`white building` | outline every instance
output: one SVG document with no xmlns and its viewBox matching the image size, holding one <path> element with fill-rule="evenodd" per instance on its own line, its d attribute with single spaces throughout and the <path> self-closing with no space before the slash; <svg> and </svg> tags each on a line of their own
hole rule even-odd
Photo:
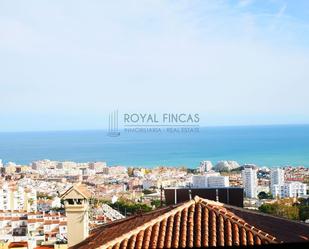
<svg viewBox="0 0 309 249">
<path fill-rule="evenodd" d="M 70 170 L 75 169 L 77 168 L 77 164 L 76 162 L 68 161 L 63 161 L 65 162 L 60 162 L 57 164 L 57 168 L 60 169 Z"/>
<path fill-rule="evenodd" d="M 307 185 L 300 182 L 285 182 L 284 174 L 284 170 L 279 168 L 275 169 L 271 169 L 271 192 L 273 196 L 273 197 L 278 198 L 301 197 L 306 196 L 307 192 Z"/>
<path fill-rule="evenodd" d="M 0 188 L 0 210 L 6 211 L 21 210 L 30 212 L 34 212 L 37 211 L 37 193 L 35 189 L 31 188 L 26 188 L 19 186 L 10 186 L 5 182 Z"/>
<path fill-rule="evenodd" d="M 192 187 L 201 188 L 214 188 L 229 187 L 229 177 L 227 176 L 222 176 L 217 172 L 210 172 L 203 175 L 193 175 L 192 178 Z"/>
<path fill-rule="evenodd" d="M 213 166 L 211 161 L 201 161 L 200 164 L 199 168 L 199 172 L 201 172 L 201 173 L 210 171 L 213 167 Z"/>
<path fill-rule="evenodd" d="M 143 189 L 149 189 L 153 187 L 156 187 L 157 185 L 157 181 L 149 179 L 144 179 L 142 183 Z"/>
<path fill-rule="evenodd" d="M 274 197 L 282 198 L 295 197 L 302 197 L 306 195 L 307 193 L 307 185 L 303 183 L 299 182 L 286 182 L 282 184 L 276 184 L 272 185 L 271 190 Z"/>
<path fill-rule="evenodd" d="M 43 242 L 50 242 L 54 243 L 59 236 L 65 238 L 67 235 L 67 218 L 59 213 L 54 213 L 46 214 L 38 212 L 14 211 L 2 211 L 0 214 L 0 240 L 4 241 L 8 241 L 7 244 L 10 244 L 10 242 L 19 242 L 23 241 L 28 243 L 28 249 L 35 248 Z M 8 248 L 5 243 L 4 247 L 0 247 L 1 248 Z"/>
<path fill-rule="evenodd" d="M 43 159 L 45 160 L 33 161 L 31 165 L 31 166 L 33 170 L 38 170 L 51 169 L 55 169 L 58 163 L 57 161 L 51 161 L 47 159 Z"/>
<path fill-rule="evenodd" d="M 242 169 L 242 175 L 243 185 L 246 197 L 251 198 L 257 198 L 257 169 L 254 167 L 245 167 L 243 171 Z"/>
<path fill-rule="evenodd" d="M 107 167 L 107 166 L 106 162 L 93 162 L 89 163 L 89 169 L 95 170 L 95 172 L 103 172 L 103 169 Z"/>
<path fill-rule="evenodd" d="M 209 188 L 218 188 L 229 187 L 229 177 L 227 176 L 209 176 L 207 179 L 207 184 Z"/>
<path fill-rule="evenodd" d="M 192 178 L 192 183 L 193 187 L 200 188 L 206 188 L 207 186 L 207 176 L 203 175 L 193 175 Z"/>
<path fill-rule="evenodd" d="M 283 184 L 285 180 L 284 177 L 284 169 L 276 168 L 274 169 L 272 169 L 271 172 L 270 177 L 271 177 L 270 181 L 271 179 L 271 185 L 279 184 L 279 185 Z"/>
</svg>

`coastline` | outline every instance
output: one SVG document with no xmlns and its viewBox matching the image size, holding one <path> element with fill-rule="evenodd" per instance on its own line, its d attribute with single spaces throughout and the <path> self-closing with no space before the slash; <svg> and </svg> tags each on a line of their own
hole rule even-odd
<svg viewBox="0 0 309 249">
<path fill-rule="evenodd" d="M 302 166 L 309 167 L 309 125 L 268 125 L 266 126 L 231 126 L 201 127 L 200 132 L 187 134 L 147 133 L 123 133 L 118 137 L 108 137 L 105 130 L 54 131 L 20 132 L 0 133 L 0 158 L 5 162 L 11 161 L 21 164 L 28 164 L 33 161 L 45 159 L 60 161 L 74 161 L 78 162 L 105 161 L 110 165 L 138 166 L 143 167 L 167 166 L 171 167 L 182 166 L 190 168 L 196 168 L 201 160 L 209 160 L 213 163 L 223 160 L 232 160 L 242 164 L 252 163 L 262 167 Z"/>
</svg>

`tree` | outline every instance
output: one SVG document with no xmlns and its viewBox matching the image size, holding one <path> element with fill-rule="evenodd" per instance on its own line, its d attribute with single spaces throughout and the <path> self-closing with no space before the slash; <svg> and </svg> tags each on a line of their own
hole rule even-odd
<svg viewBox="0 0 309 249">
<path fill-rule="evenodd" d="M 144 189 L 142 192 L 146 195 L 151 194 L 156 192 L 148 189 Z"/>
<path fill-rule="evenodd" d="M 309 219 L 309 206 L 299 206 L 299 216 L 300 220 L 305 220 Z"/>
<path fill-rule="evenodd" d="M 294 206 L 289 206 L 284 204 L 274 203 L 272 204 L 264 204 L 259 207 L 259 210 L 262 212 L 278 216 L 283 217 L 289 219 L 295 220 L 299 220 L 299 211 L 298 207 Z"/>
<path fill-rule="evenodd" d="M 134 168 L 133 167 L 129 167 L 127 170 L 127 173 L 129 177 L 132 177 L 134 174 Z"/>
<path fill-rule="evenodd" d="M 157 207 L 155 208 L 161 207 L 161 200 L 152 200 L 151 203 L 151 205 Z M 165 205 L 164 201 L 162 201 L 162 206 Z"/>
<path fill-rule="evenodd" d="M 263 191 L 259 193 L 258 196 L 259 199 L 272 199 L 272 195 Z"/>
</svg>

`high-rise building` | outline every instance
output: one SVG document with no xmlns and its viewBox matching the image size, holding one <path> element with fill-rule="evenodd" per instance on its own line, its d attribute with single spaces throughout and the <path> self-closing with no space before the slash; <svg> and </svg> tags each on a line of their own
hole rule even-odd
<svg viewBox="0 0 309 249">
<path fill-rule="evenodd" d="M 271 172 L 271 192 L 273 196 L 273 197 L 278 198 L 301 197 L 306 196 L 307 192 L 307 185 L 300 182 L 294 181 L 296 182 L 285 182 L 284 171 L 283 169 L 277 168 L 278 169 L 273 169 Z"/>
<path fill-rule="evenodd" d="M 284 169 L 276 168 L 271 170 L 271 185 L 279 184 L 279 185 L 283 184 L 285 180 L 284 177 Z"/>
<path fill-rule="evenodd" d="M 271 170 L 270 179 L 270 191 L 273 196 L 273 197 L 277 197 L 281 198 L 281 196 L 283 196 L 281 192 L 283 191 L 280 189 L 284 188 L 283 186 L 285 182 L 284 175 L 284 170 L 279 168 L 276 168 Z"/>
<path fill-rule="evenodd" d="M 210 161 L 201 161 L 200 163 L 199 170 L 201 173 L 210 171 L 213 167 L 212 162 Z"/>
<path fill-rule="evenodd" d="M 254 167 L 244 167 L 244 170 L 242 170 L 242 175 L 243 185 L 246 197 L 251 198 L 257 198 L 257 169 Z"/>
</svg>

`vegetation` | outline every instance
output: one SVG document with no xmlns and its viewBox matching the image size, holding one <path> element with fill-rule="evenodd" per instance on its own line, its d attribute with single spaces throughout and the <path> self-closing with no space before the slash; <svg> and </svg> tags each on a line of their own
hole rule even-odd
<svg viewBox="0 0 309 249">
<path fill-rule="evenodd" d="M 268 204 L 264 204 L 259 207 L 259 210 L 262 212 L 282 217 L 293 220 L 303 220 L 309 219 L 309 206 L 308 199 L 300 199 L 299 202 L 293 203 L 293 201 L 289 199 L 285 199 L 287 200 L 280 200 L 274 203 Z"/>
<path fill-rule="evenodd" d="M 259 199 L 271 199 L 274 197 L 269 193 L 267 193 L 263 191 L 259 193 L 258 196 Z"/>
<path fill-rule="evenodd" d="M 197 173 L 197 169 L 195 169 L 187 168 L 187 173 L 197 174 L 195 173 Z"/>
<path fill-rule="evenodd" d="M 155 208 L 161 207 L 161 201 L 159 199 L 151 201 L 151 205 L 154 206 L 155 206 Z M 165 204 L 164 200 L 163 202 L 162 200 L 162 206 L 166 205 Z"/>
<path fill-rule="evenodd" d="M 134 168 L 132 167 L 128 167 L 127 169 L 127 173 L 129 177 L 131 177 L 135 174 L 133 174 L 134 172 Z"/>
<path fill-rule="evenodd" d="M 282 204 L 275 203 L 273 204 L 264 204 L 260 206 L 259 210 L 265 213 L 266 213 L 282 217 L 293 220 L 299 220 L 299 211 L 297 207 L 295 206 L 289 206 Z"/>
<path fill-rule="evenodd" d="M 106 203 L 109 205 L 120 212 L 125 215 L 131 214 L 135 214 L 139 213 L 148 212 L 152 210 L 152 207 L 149 206 L 145 204 L 132 202 L 122 201 L 124 200 L 120 200 L 114 203 Z"/>
<path fill-rule="evenodd" d="M 230 171 L 236 173 L 241 173 L 241 171 L 245 168 L 242 166 L 235 168 Z"/>
<path fill-rule="evenodd" d="M 39 192 L 37 194 L 37 198 L 40 199 L 49 199 L 49 200 L 53 199 L 53 197 L 45 193 Z"/>
<path fill-rule="evenodd" d="M 147 189 L 144 189 L 142 192 L 146 195 L 155 193 L 156 191 L 151 190 Z"/>
<path fill-rule="evenodd" d="M 305 220 L 309 219 L 309 206 L 299 206 L 299 219 L 304 221 Z"/>
<path fill-rule="evenodd" d="M 123 199 L 120 199 L 114 203 L 113 203 L 110 201 L 105 200 L 101 199 L 93 198 L 90 200 L 90 204 L 95 207 L 98 207 L 104 203 L 110 206 L 124 215 L 131 215 L 140 213 L 147 212 L 152 210 L 152 207 L 146 204 L 131 201 Z"/>
</svg>

